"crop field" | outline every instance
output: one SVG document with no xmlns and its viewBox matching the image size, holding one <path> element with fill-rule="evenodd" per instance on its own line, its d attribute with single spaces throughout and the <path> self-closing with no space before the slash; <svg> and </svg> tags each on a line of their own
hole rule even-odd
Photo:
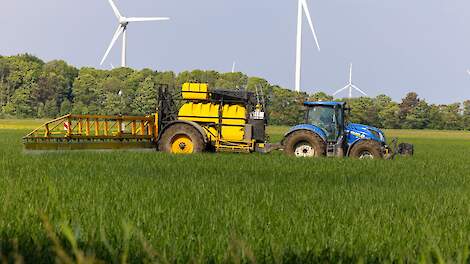
<svg viewBox="0 0 470 264">
<path fill-rule="evenodd" d="M 413 158 L 401 158 L 391 161 L 363 161 L 348 159 L 299 159 L 287 157 L 281 153 L 265 154 L 208 154 L 189 156 L 175 156 L 154 152 L 61 152 L 34 154 L 23 154 L 21 139 L 36 123 L 0 120 L 0 254 L 4 261 L 24 260 L 31 263 L 104 261 L 121 263 L 130 262 L 201 262 L 274 262 L 278 263 L 323 262 L 470 262 L 470 132 L 408 131 L 403 130 L 387 131 L 389 137 L 395 136 L 415 144 L 416 154 Z M 272 141 L 279 141 L 286 127 L 271 127 L 270 132 Z"/>
</svg>

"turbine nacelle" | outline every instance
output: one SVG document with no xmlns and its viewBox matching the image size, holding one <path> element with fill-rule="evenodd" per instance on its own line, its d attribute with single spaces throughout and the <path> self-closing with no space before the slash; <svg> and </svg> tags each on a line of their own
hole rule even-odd
<svg viewBox="0 0 470 264">
<path fill-rule="evenodd" d="M 128 22 L 126 17 L 122 17 L 120 18 L 119 19 L 119 24 L 122 24 L 120 25 L 124 27 L 126 26 L 130 23 Z"/>
</svg>

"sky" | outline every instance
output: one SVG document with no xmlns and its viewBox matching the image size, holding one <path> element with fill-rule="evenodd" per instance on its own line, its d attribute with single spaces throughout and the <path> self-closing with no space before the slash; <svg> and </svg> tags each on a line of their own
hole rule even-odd
<svg viewBox="0 0 470 264">
<path fill-rule="evenodd" d="M 302 90 L 310 93 L 320 91 L 331 94 L 347 84 L 349 62 L 354 64 L 353 82 L 371 96 L 386 94 L 399 101 L 407 92 L 414 91 L 429 103 L 450 103 L 470 99 L 470 76 L 465 71 L 470 68 L 470 0 L 307 0 L 320 42 L 321 52 L 316 51 L 314 40 L 304 16 L 303 47 Z M 236 60 L 236 69 L 249 75 L 262 77 L 273 83 L 290 89 L 294 88 L 297 0 L 114 0 L 124 16 L 169 16 L 171 21 L 139 23 L 130 24 L 128 28 L 128 66 L 138 69 L 149 68 L 160 71 L 171 70 L 177 72 L 196 69 L 215 70 L 222 72 L 231 72 L 232 62 Z M 109 69 L 111 64 L 120 65 L 121 42 L 117 43 L 103 67 L 99 64 L 117 26 L 117 22 L 107 0 L 85 0 L 75 1 L 53 0 L 0 0 L 0 23 L 2 30 L 0 37 L 0 55 L 14 55 L 20 53 L 31 53 L 45 60 L 62 59 L 78 67 L 88 66 Z"/>
</svg>

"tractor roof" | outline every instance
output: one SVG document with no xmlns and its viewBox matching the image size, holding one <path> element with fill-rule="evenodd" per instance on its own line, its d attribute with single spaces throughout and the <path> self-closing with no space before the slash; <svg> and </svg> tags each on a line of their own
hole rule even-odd
<svg viewBox="0 0 470 264">
<path fill-rule="evenodd" d="M 343 106 L 347 103 L 343 102 L 325 101 L 320 101 L 318 102 L 305 102 L 304 105 L 307 106 L 328 106 L 332 107 L 337 106 Z"/>
</svg>

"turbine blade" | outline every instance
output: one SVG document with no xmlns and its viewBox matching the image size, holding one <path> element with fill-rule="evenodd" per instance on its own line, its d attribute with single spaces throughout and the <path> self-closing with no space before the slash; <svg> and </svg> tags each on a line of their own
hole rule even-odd
<svg viewBox="0 0 470 264">
<path fill-rule="evenodd" d="M 306 15 L 309 25 L 314 37 L 316 45 L 319 51 L 320 51 L 320 47 L 319 43 L 314 26 L 312 20 L 308 6 L 306 0 L 301 0 L 302 6 L 303 4 L 304 11 Z"/>
<path fill-rule="evenodd" d="M 101 61 L 100 65 L 104 65 L 103 64 L 112 48 L 120 35 L 121 35 L 124 29 L 125 28 L 120 25 L 119 25 L 112 39 L 110 44 Z"/>
<path fill-rule="evenodd" d="M 368 96 L 366 93 L 356 86 L 354 85 L 352 85 L 352 87 L 361 93 L 366 96 Z"/>
<path fill-rule="evenodd" d="M 108 0 L 108 1 L 112 8 L 114 13 L 115 13 L 115 15 L 119 20 L 122 16 L 117 7 L 113 1 L 114 0 Z"/>
<path fill-rule="evenodd" d="M 470 69 L 468 69 L 467 72 L 470 76 Z"/>
<path fill-rule="evenodd" d="M 334 96 L 343 91 L 349 88 L 349 84 L 348 86 L 346 86 L 343 88 L 335 92 L 333 95 Z"/>
<path fill-rule="evenodd" d="M 131 17 L 124 20 L 127 22 L 137 22 L 154 21 L 165 21 L 171 19 L 167 17 Z"/>
</svg>

